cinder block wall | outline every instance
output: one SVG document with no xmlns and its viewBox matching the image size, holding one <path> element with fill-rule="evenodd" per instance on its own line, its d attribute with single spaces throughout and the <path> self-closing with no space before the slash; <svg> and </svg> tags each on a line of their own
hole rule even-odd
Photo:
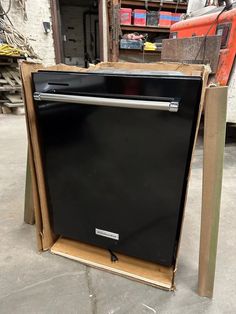
<svg viewBox="0 0 236 314">
<path fill-rule="evenodd" d="M 24 22 L 23 12 L 17 8 L 16 4 L 14 0 L 12 0 L 12 6 L 10 11 L 8 15 L 11 20 L 13 24 L 17 29 L 19 31 L 29 38 L 31 44 L 35 51 L 39 56 L 44 64 L 49 65 L 55 64 L 55 54 L 54 47 L 52 30 L 47 34 L 44 33 L 43 25 L 43 21 L 51 22 L 50 1 L 48 0 L 30 0 L 26 1 L 26 9 L 28 20 Z M 3 9 L 7 9 L 8 4 L 10 0 L 2 0 Z"/>
</svg>

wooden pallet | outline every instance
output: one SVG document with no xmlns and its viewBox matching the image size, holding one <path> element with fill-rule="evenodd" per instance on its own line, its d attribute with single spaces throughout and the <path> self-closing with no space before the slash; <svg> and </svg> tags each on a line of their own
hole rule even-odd
<svg viewBox="0 0 236 314">
<path fill-rule="evenodd" d="M 7 66 L 5 65 L 15 67 L 19 66 L 18 65 L 18 63 L 17 63 L 19 59 L 25 59 L 25 57 L 19 56 L 10 56 L 0 55 L 0 66 Z"/>
<path fill-rule="evenodd" d="M 22 100 L 21 93 L 21 81 L 20 76 L 17 65 L 16 63 L 15 66 L 4 66 L 0 67 L 0 101 L 1 109 L 2 113 L 7 114 L 13 113 L 16 114 L 23 114 L 24 112 L 24 104 Z"/>
<path fill-rule="evenodd" d="M 9 85 L 9 86 L 16 87 L 21 87 L 21 81 L 18 69 L 16 68 L 18 67 L 9 67 L 5 66 L 0 68 L 0 84 L 3 88 Z"/>
</svg>

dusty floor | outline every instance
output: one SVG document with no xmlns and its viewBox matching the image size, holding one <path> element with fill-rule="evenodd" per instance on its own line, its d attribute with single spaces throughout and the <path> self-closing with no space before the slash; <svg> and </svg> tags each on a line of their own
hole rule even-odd
<svg viewBox="0 0 236 314">
<path fill-rule="evenodd" d="M 90 268 L 64 258 L 47 253 L 37 254 L 34 227 L 23 223 L 24 192 L 27 143 L 24 116 L 6 116 L 0 115 L 0 313 L 63 313 L 100 314 L 179 313 L 236 313 L 235 295 L 236 291 L 236 227 L 236 195 L 235 191 L 236 181 L 236 142 L 228 141 L 225 152 L 225 160 L 218 256 L 214 300 L 200 298 L 196 293 L 199 238 L 199 227 L 201 196 L 201 178 L 202 146 L 200 138 L 194 157 L 181 249 L 176 282 L 177 288 L 176 292 L 166 292 L 110 274 Z"/>
</svg>

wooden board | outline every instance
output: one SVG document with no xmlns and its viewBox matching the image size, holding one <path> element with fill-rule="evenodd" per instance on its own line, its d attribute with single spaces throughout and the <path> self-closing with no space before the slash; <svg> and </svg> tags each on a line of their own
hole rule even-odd
<svg viewBox="0 0 236 314">
<path fill-rule="evenodd" d="M 25 190 L 25 200 L 24 219 L 25 223 L 27 223 L 33 225 L 35 222 L 34 208 L 33 199 L 32 186 L 31 173 L 29 159 L 29 152 L 28 150 L 27 159 L 26 177 Z"/>
<path fill-rule="evenodd" d="M 21 91 L 21 86 L 17 86 L 3 85 L 5 86 L 0 86 L 0 92 L 9 91 Z"/>
<path fill-rule="evenodd" d="M 204 147 L 203 170 L 203 184 L 202 203 L 201 228 L 199 262 L 199 275 L 198 292 L 200 296 L 212 297 L 213 293 L 215 272 L 217 248 L 218 234 L 220 211 L 220 206 L 222 182 L 223 164 L 226 124 L 227 91 L 227 87 L 213 87 L 207 89 L 205 106 L 204 123 Z"/>
<path fill-rule="evenodd" d="M 121 25 L 121 30 L 125 31 L 136 32 L 150 32 L 159 33 L 157 32 L 164 33 L 169 33 L 170 31 L 170 27 L 165 27 L 155 26 L 157 27 L 149 26 L 145 26 L 127 25 Z"/>
<path fill-rule="evenodd" d="M 178 3 L 174 1 L 163 1 L 161 4 L 161 0 L 153 0 L 149 1 L 143 0 L 121 0 L 121 6 L 130 7 L 141 7 L 145 9 L 145 5 L 147 2 L 147 7 L 150 8 L 154 8 L 156 9 L 161 7 L 163 11 L 164 10 L 167 9 L 172 9 L 177 10 L 178 13 L 179 11 L 179 10 L 187 12 L 186 11 L 187 7 L 187 3 Z"/>
<path fill-rule="evenodd" d="M 124 62 L 141 63 L 139 62 L 146 63 L 152 63 L 160 61 L 161 53 L 157 51 L 147 51 L 127 50 L 123 49 L 125 50 L 120 50 L 119 57 L 119 61 Z"/>
<path fill-rule="evenodd" d="M 4 102 L 4 104 L 3 105 L 9 108 L 13 108 L 22 107 L 24 106 L 24 103 L 23 102 L 15 103 L 8 102 Z"/>
<path fill-rule="evenodd" d="M 221 36 L 210 36 L 206 37 L 202 36 L 200 37 L 185 38 L 175 39 L 164 39 L 162 42 L 162 49 L 161 60 L 164 61 L 182 62 L 189 63 L 194 64 L 192 63 L 210 64 L 212 73 L 216 73 L 217 69 L 219 58 L 221 42 Z"/>
<path fill-rule="evenodd" d="M 109 22 L 109 60 L 115 62 L 117 62 L 119 57 L 119 46 L 120 26 L 120 18 L 119 14 L 120 6 L 120 0 L 114 0 L 109 2 L 108 18 Z"/>
<path fill-rule="evenodd" d="M 2 105 L 1 106 L 1 110 L 3 114 L 11 114 L 12 113 L 10 108 L 6 107 Z"/>
<path fill-rule="evenodd" d="M 6 93 L 4 95 L 8 101 L 8 102 L 13 103 L 22 103 L 22 99 L 21 94 L 17 93 L 14 94 Z"/>
<path fill-rule="evenodd" d="M 4 70 L 1 70 L 1 74 L 4 79 L 6 80 L 9 85 L 14 86 L 16 85 L 15 81 L 13 80 L 11 74 L 6 70 L 2 71 Z"/>
<path fill-rule="evenodd" d="M 166 267 L 134 258 L 119 254 L 115 254 L 118 258 L 118 262 L 111 262 L 110 255 L 109 251 L 98 247 L 71 240 L 65 238 L 61 238 L 56 241 L 56 243 L 52 246 L 51 251 L 52 253 L 72 259 L 93 267 L 104 270 L 140 281 L 161 288 L 168 290 L 173 290 L 172 277 L 173 279 L 173 267 Z"/>
<path fill-rule="evenodd" d="M 15 81 L 17 84 L 21 86 L 21 81 L 19 75 L 19 71 L 14 71 L 10 68 L 7 68 L 7 71 Z"/>
</svg>

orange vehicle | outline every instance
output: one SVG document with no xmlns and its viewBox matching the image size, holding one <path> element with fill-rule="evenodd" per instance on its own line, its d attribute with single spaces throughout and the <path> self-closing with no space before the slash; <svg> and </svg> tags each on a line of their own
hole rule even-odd
<svg viewBox="0 0 236 314">
<path fill-rule="evenodd" d="M 215 78 L 216 82 L 222 85 L 227 85 L 229 81 L 230 75 L 233 68 L 235 58 L 236 54 L 236 3 L 232 3 L 232 1 L 225 1 L 227 6 L 221 6 L 215 9 L 214 13 L 207 14 L 195 17 L 181 21 L 175 24 L 171 27 L 171 31 L 170 38 L 183 38 L 195 36 L 208 36 L 217 34 L 222 36 L 221 47 L 218 68 Z"/>
</svg>

